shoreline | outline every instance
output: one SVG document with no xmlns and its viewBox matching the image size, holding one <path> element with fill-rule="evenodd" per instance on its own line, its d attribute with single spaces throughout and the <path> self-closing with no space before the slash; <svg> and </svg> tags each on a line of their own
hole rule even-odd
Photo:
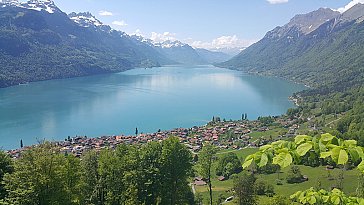
<svg viewBox="0 0 364 205">
<path fill-rule="evenodd" d="M 51 142 L 47 141 L 42 142 L 48 142 L 59 148 L 60 153 L 67 154 L 72 154 L 77 157 L 81 157 L 84 151 L 93 150 L 99 151 L 106 148 L 109 149 L 113 149 L 120 144 L 135 145 L 142 145 L 154 141 L 162 141 L 172 136 L 178 137 L 181 143 L 185 144 L 192 153 L 196 153 L 201 149 L 204 142 L 209 142 L 223 149 L 240 149 L 247 146 L 252 147 L 258 147 L 270 141 L 268 140 L 259 140 L 259 142 L 251 140 L 250 134 L 253 132 L 262 132 L 269 131 L 268 127 L 258 120 L 237 120 L 221 121 L 219 117 L 215 117 L 216 121 L 211 121 L 204 125 L 200 126 L 194 126 L 190 128 L 179 128 L 151 133 L 132 135 L 118 135 L 102 136 L 90 138 L 86 136 L 80 136 L 70 137 L 62 141 L 55 141 Z M 289 130 L 286 134 L 286 137 L 290 136 L 292 131 L 298 129 L 297 121 L 299 117 L 295 115 L 294 119 L 288 118 L 283 113 L 282 115 L 273 117 L 274 121 Z M 6 152 L 13 158 L 19 158 L 22 152 L 26 151 L 38 146 L 38 144 L 35 144 L 17 149 L 7 150 Z M 231 131 L 234 135 L 234 138 L 227 137 Z"/>
</svg>

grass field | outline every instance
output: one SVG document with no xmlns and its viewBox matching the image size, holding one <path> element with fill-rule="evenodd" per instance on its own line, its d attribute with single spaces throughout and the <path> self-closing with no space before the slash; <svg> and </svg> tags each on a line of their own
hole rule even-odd
<svg viewBox="0 0 364 205">
<path fill-rule="evenodd" d="M 297 191 L 309 189 L 311 187 L 320 187 L 329 190 L 338 183 L 338 179 L 339 175 L 342 170 L 338 169 L 327 171 L 325 167 L 315 167 L 299 166 L 302 174 L 308 176 L 308 181 L 297 184 L 290 184 L 286 183 L 286 177 L 290 167 L 285 168 L 279 173 L 279 177 L 283 183 L 283 185 L 276 185 L 276 181 L 278 178 L 278 173 L 263 175 L 256 175 L 256 177 L 261 179 L 274 186 L 275 193 L 281 195 L 289 197 L 289 196 Z M 224 198 L 234 195 L 231 190 L 233 186 L 233 180 L 231 179 L 224 181 L 218 181 L 215 175 L 212 182 L 213 188 L 213 196 L 215 203 L 221 194 Z M 343 191 L 347 194 L 351 195 L 355 194 L 359 172 L 359 171 L 357 169 L 344 171 L 343 187 Z M 258 148 L 246 148 L 248 149 L 237 150 L 223 151 L 219 152 L 217 156 L 220 156 L 228 152 L 232 152 L 236 153 L 239 157 L 244 159 L 248 155 L 254 153 Z M 196 186 L 196 193 L 201 194 L 204 200 L 204 204 L 208 204 L 208 200 L 209 198 L 207 186 Z M 265 204 L 265 202 L 269 201 L 269 197 L 259 197 L 259 204 Z M 233 202 L 225 204 L 235 204 L 233 200 Z"/>
</svg>

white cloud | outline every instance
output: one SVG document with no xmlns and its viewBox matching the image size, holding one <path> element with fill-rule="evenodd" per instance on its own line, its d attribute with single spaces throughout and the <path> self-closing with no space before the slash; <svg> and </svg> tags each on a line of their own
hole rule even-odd
<svg viewBox="0 0 364 205">
<path fill-rule="evenodd" d="M 342 13 L 348 10 L 352 7 L 359 3 L 360 3 L 364 4 L 364 0 L 353 0 L 345 6 L 337 9 L 336 11 L 340 11 L 338 12 Z"/>
<path fill-rule="evenodd" d="M 174 41 L 178 39 L 176 39 L 176 35 L 177 34 L 168 32 L 160 33 L 152 32 L 151 35 L 150 39 L 154 41 L 155 42 L 165 42 L 163 41 L 169 40 Z"/>
<path fill-rule="evenodd" d="M 225 48 L 240 48 L 247 47 L 256 42 L 256 40 L 239 39 L 236 35 L 232 35 L 234 36 L 222 36 L 218 38 L 214 39 L 210 42 L 194 41 L 189 41 L 190 45 L 196 48 L 216 49 Z"/>
<path fill-rule="evenodd" d="M 118 26 L 127 26 L 128 24 L 123 20 L 119 20 L 121 21 L 113 21 L 112 24 Z"/>
<path fill-rule="evenodd" d="M 102 16 L 113 16 L 113 13 L 108 11 L 106 11 L 102 10 L 104 11 L 99 11 L 99 15 Z"/>
<path fill-rule="evenodd" d="M 277 4 L 286 3 L 290 0 L 266 0 L 271 4 Z"/>
</svg>

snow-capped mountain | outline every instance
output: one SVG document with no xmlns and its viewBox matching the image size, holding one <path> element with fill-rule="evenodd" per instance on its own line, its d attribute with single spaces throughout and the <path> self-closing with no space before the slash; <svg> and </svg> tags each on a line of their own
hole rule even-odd
<svg viewBox="0 0 364 205">
<path fill-rule="evenodd" d="M 131 37 L 141 42 L 147 43 L 148 45 L 159 48 L 169 48 L 178 47 L 189 46 L 189 45 L 180 41 L 176 40 L 175 41 L 169 40 L 164 41 L 160 42 L 152 41 L 154 40 L 150 39 L 144 37 L 140 35 L 132 35 Z"/>
<path fill-rule="evenodd" d="M 189 44 L 176 40 L 168 40 L 160 42 L 156 42 L 150 39 L 144 37 L 140 35 L 132 35 L 131 37 L 140 42 L 142 42 L 152 47 L 158 51 L 158 52 L 167 57 L 171 60 L 176 63 L 183 64 L 206 64 L 211 63 L 222 62 L 229 59 L 231 56 L 225 53 L 210 50 L 193 48 Z"/>
<path fill-rule="evenodd" d="M 17 0 L 2 0 L 1 4 L 0 2 L 1 7 L 5 8 L 6 7 L 18 7 L 32 10 L 41 11 L 45 11 L 51 14 L 61 10 L 55 5 L 55 3 L 51 0 L 29 0 L 26 2 L 21 2 Z"/>
<path fill-rule="evenodd" d="M 112 29 L 109 25 L 107 25 L 102 22 L 89 12 L 81 12 L 79 13 L 73 12 L 69 14 L 68 13 L 68 17 L 74 22 L 78 25 L 85 28 L 89 28 L 94 29 L 94 30 L 103 32 L 112 33 L 121 37 L 131 38 L 130 37 L 130 36 L 124 32 Z"/>
<path fill-rule="evenodd" d="M 161 54 L 165 56 L 173 62 L 180 64 L 204 64 L 208 63 L 196 52 L 196 50 L 189 45 L 180 41 L 176 40 L 175 41 L 169 40 L 164 41 L 160 42 L 156 42 L 150 39 L 144 37 L 140 35 L 132 35 L 134 36 L 130 36 L 140 42 L 142 42 L 152 47 Z"/>
<path fill-rule="evenodd" d="M 104 24 L 89 12 L 86 12 L 78 13 L 73 12 L 69 14 L 68 15 L 72 21 L 73 20 L 76 23 L 83 27 L 92 27 L 90 26 L 98 27 L 103 25 Z"/>
<path fill-rule="evenodd" d="M 180 42 L 181 41 L 175 40 L 176 41 L 169 40 L 165 40 L 167 41 L 159 42 L 153 42 L 154 46 L 164 48 L 173 48 L 180 47 L 189 46 L 188 44 Z"/>
</svg>

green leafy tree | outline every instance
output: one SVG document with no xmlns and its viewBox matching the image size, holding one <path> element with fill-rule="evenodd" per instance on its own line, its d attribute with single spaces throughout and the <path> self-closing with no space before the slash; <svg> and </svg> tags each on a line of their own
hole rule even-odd
<svg viewBox="0 0 364 205">
<path fill-rule="evenodd" d="M 291 205 L 292 203 L 287 197 L 279 195 L 274 196 L 271 200 L 270 198 L 269 202 L 265 205 Z"/>
<path fill-rule="evenodd" d="M 349 163 L 357 164 L 357 168 L 364 173 L 364 160 L 363 147 L 357 145 L 357 141 L 353 140 L 342 140 L 330 134 L 323 134 L 319 137 L 312 137 L 304 135 L 296 136 L 294 142 L 282 141 L 275 142 L 269 145 L 262 146 L 259 151 L 254 154 L 247 156 L 243 165 L 245 169 L 254 163 L 260 166 L 265 166 L 269 161 L 282 167 L 287 167 L 293 163 L 297 164 L 301 163 L 301 159 L 310 152 L 314 152 L 319 155 L 321 159 L 328 159 L 337 165 L 346 165 Z M 355 197 L 347 197 L 343 192 L 338 189 L 334 189 L 330 192 L 323 190 L 316 191 L 313 187 L 311 189 L 304 191 L 300 191 L 292 195 L 291 199 L 303 204 L 335 204 L 339 205 L 344 204 L 360 204 L 364 203 L 364 199 Z"/>
<path fill-rule="evenodd" d="M 212 205 L 213 201 L 212 196 L 212 184 L 211 180 L 212 176 L 212 168 L 213 160 L 216 155 L 217 151 L 215 146 L 207 143 L 208 144 L 205 144 L 199 154 L 199 162 L 198 160 L 199 168 L 199 174 L 204 178 L 207 180 L 208 188 L 209 186 L 210 205 Z"/>
<path fill-rule="evenodd" d="M 239 159 L 235 153 L 231 153 L 231 152 L 221 157 L 218 161 L 216 168 L 216 174 L 218 175 L 222 175 L 226 177 L 228 177 L 233 174 L 235 173 L 239 173 L 242 169 L 241 167 L 241 163 Z"/>
<path fill-rule="evenodd" d="M 192 155 L 190 151 L 186 147 L 186 146 L 180 143 L 178 138 L 174 137 L 172 137 L 162 142 L 161 168 L 161 174 L 163 178 L 161 185 L 161 192 L 163 193 L 161 196 L 161 204 L 168 204 L 172 205 L 179 204 L 184 204 L 188 202 L 188 198 L 185 196 L 190 196 L 191 190 L 188 184 L 188 178 L 191 174 L 192 166 Z"/>
<path fill-rule="evenodd" d="M 65 164 L 65 160 L 64 156 L 59 154 L 55 146 L 49 143 L 45 143 L 39 145 L 35 148 L 23 152 L 21 157 L 14 162 L 14 172 L 5 174 L 4 179 L 5 188 L 8 194 L 4 201 L 5 204 L 18 204 L 23 205 L 27 204 L 29 205 L 66 204 L 72 204 L 72 200 L 67 196 L 66 185 L 65 180 L 66 174 L 64 166 Z"/>
<path fill-rule="evenodd" d="M 3 197 L 5 197 L 7 193 L 5 189 L 3 184 L 1 183 L 5 174 L 9 174 L 13 172 L 13 165 L 12 161 L 8 155 L 2 151 L 0 151 L 0 200 L 5 198 Z"/>
<path fill-rule="evenodd" d="M 67 194 L 68 200 L 72 204 L 80 204 L 83 200 L 82 191 L 81 193 L 82 188 L 81 173 L 81 169 L 80 160 L 74 156 L 72 155 L 66 155 L 65 158 L 64 167 L 65 175 L 64 179 L 65 183 L 65 190 Z"/>
<path fill-rule="evenodd" d="M 234 180 L 234 186 L 233 188 L 237 197 L 238 197 L 238 204 L 241 205 L 253 205 L 257 204 L 257 198 L 255 192 L 255 188 L 254 190 L 256 178 L 251 174 L 243 173 L 243 174 Z"/>
<path fill-rule="evenodd" d="M 125 201 L 125 197 L 123 195 L 123 191 L 124 187 L 123 179 L 125 174 L 122 166 L 129 163 L 124 161 L 123 161 L 117 156 L 116 152 L 117 152 L 121 149 L 120 145 L 117 149 L 118 151 L 115 151 L 107 149 L 102 150 L 99 155 L 98 165 L 99 183 L 100 191 L 102 194 L 102 198 L 100 198 L 100 203 L 109 205 L 116 204 L 121 204 Z"/>
<path fill-rule="evenodd" d="M 291 169 L 288 171 L 287 178 L 286 178 L 288 183 L 298 183 L 302 182 L 303 178 L 303 175 L 302 175 L 300 170 L 298 166 L 291 166 Z"/>
<path fill-rule="evenodd" d="M 81 170 L 82 190 L 82 194 L 84 198 L 83 204 L 99 204 L 103 203 L 104 197 L 102 187 L 102 183 L 101 177 L 98 171 L 99 157 L 96 151 L 95 150 L 91 150 L 83 154 L 81 162 Z"/>
<path fill-rule="evenodd" d="M 364 174 L 362 173 L 361 173 L 358 178 L 358 184 L 356 190 L 356 196 L 362 198 L 364 198 Z"/>
<path fill-rule="evenodd" d="M 138 178 L 138 183 L 139 199 L 142 204 L 157 204 L 160 195 L 163 194 L 160 190 L 163 178 L 162 176 L 161 169 L 162 164 L 161 163 L 162 147 L 161 143 L 155 142 L 151 142 L 144 146 L 140 150 L 140 168 L 141 172 L 142 172 Z"/>
</svg>

